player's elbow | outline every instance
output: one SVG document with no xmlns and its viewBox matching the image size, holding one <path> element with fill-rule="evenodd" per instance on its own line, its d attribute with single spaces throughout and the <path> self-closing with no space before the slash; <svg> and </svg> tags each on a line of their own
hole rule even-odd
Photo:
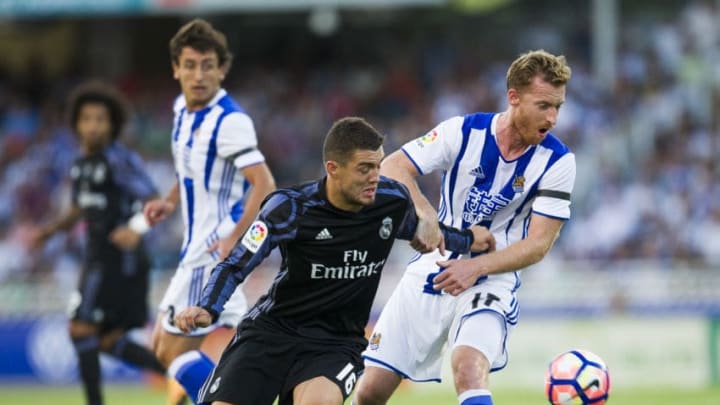
<svg viewBox="0 0 720 405">
<path fill-rule="evenodd" d="M 164 367 L 168 367 L 172 362 L 180 353 L 177 352 L 177 350 L 172 350 L 168 345 L 160 343 L 154 346 L 153 349 L 153 353 L 160 362 Z"/>
<path fill-rule="evenodd" d="M 412 163 L 407 157 L 402 150 L 397 150 L 389 155 L 382 161 L 379 174 L 400 181 L 415 177 L 419 174 Z"/>
<path fill-rule="evenodd" d="M 276 190 L 277 186 L 274 178 L 268 169 L 261 178 L 256 181 L 253 185 L 253 189 L 260 193 L 261 197 L 263 198 L 272 192 Z"/>
<path fill-rule="evenodd" d="M 266 195 L 276 190 L 277 188 L 276 183 L 274 178 L 271 174 L 266 180 L 264 184 L 266 193 Z"/>
</svg>

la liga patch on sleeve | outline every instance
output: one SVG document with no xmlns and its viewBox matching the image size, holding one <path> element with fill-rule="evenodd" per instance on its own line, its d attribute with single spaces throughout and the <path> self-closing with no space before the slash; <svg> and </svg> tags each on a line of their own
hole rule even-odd
<svg viewBox="0 0 720 405">
<path fill-rule="evenodd" d="M 267 226 L 264 222 L 260 221 L 254 221 L 251 225 L 245 234 L 242 240 L 242 244 L 250 251 L 255 254 L 267 237 L 269 232 Z"/>
</svg>

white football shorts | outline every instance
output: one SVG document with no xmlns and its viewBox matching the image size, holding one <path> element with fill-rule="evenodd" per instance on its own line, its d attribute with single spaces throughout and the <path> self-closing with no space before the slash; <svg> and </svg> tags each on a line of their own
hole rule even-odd
<svg viewBox="0 0 720 405">
<path fill-rule="evenodd" d="M 181 265 L 172 278 L 159 306 L 159 311 L 163 313 L 162 325 L 167 332 L 180 335 L 201 336 L 208 334 L 219 326 L 225 326 L 236 327 L 247 311 L 247 303 L 241 284 L 226 303 L 224 309 L 216 323 L 207 327 L 196 329 L 188 334 L 183 333 L 174 324 L 173 317 L 188 306 L 197 305 L 202 295 L 202 291 L 209 279 L 211 272 L 215 266 L 215 262 L 202 266 L 185 267 Z"/>
<path fill-rule="evenodd" d="M 456 297 L 448 294 L 430 294 L 422 291 L 426 280 L 418 274 L 405 273 L 383 310 L 371 336 L 368 346 L 362 355 L 366 366 L 385 368 L 413 381 L 441 381 L 442 362 L 445 348 L 465 345 L 475 348 L 484 354 L 491 363 L 491 371 L 501 370 L 507 363 L 506 341 L 510 331 L 517 321 L 517 302 L 512 289 L 502 280 L 495 281 L 490 278 L 479 284 L 468 289 Z"/>
</svg>

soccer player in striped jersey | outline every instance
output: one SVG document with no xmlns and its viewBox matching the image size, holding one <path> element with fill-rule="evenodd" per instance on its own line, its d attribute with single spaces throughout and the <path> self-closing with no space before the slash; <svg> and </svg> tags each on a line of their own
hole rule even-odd
<svg viewBox="0 0 720 405">
<path fill-rule="evenodd" d="M 173 323 L 174 314 L 198 300 L 213 267 L 227 255 L 255 217 L 261 202 L 276 186 L 258 146 L 253 122 L 244 109 L 220 86 L 230 67 L 232 57 L 224 34 L 216 30 L 206 20 L 194 19 L 181 27 L 169 43 L 174 78 L 179 81 L 182 93 L 174 102 L 174 117 L 171 143 L 177 180 L 167 197 L 146 203 L 144 212 L 151 225 L 163 220 L 179 206 L 185 227 L 178 268 L 161 302 L 153 336 L 153 345 L 158 358 L 167 366 L 172 377 L 179 370 L 194 370 L 189 381 L 180 381 L 192 399 L 213 364 L 206 355 L 197 351 L 206 335 L 219 326 L 235 327 L 247 309 L 244 294 L 239 288 L 229 301 L 227 311 L 213 324 L 185 335 Z M 224 345 L 207 354 L 214 358 L 218 357 Z M 227 330 L 226 339 L 230 339 L 233 331 Z"/>
<path fill-rule="evenodd" d="M 518 320 L 517 290 L 520 286 L 520 271 L 542 259 L 551 248 L 570 212 L 570 199 L 576 172 L 574 153 L 549 131 L 556 125 L 571 71 L 564 58 L 538 49 L 519 56 L 507 71 L 507 110 L 499 113 L 476 113 L 448 119 L 423 136 L 406 144 L 383 162 L 382 173 L 407 185 L 421 217 L 436 215 L 431 205 L 418 188 L 415 177 L 436 171 L 443 172 L 440 204 L 437 216 L 443 224 L 464 229 L 476 223 L 488 227 L 495 237 L 497 247 L 494 252 L 463 257 L 462 252 L 451 251 L 446 254 L 435 248 L 442 242 L 438 228 L 424 228 L 413 243 L 416 248 L 429 251 L 412 259 L 403 278 L 384 308 L 364 354 L 366 370 L 354 399 L 356 405 L 385 404 L 404 377 L 414 381 L 439 381 L 444 348 L 449 346 L 456 393 L 461 405 L 492 405 L 488 373 L 503 368 L 507 363 L 506 338 Z"/>
<path fill-rule="evenodd" d="M 197 307 L 191 307 L 177 315 L 175 323 L 185 331 L 210 324 L 222 314 L 225 303 L 250 272 L 275 248 L 279 248 L 283 258 L 281 268 L 267 294 L 261 298 L 240 324 L 236 337 L 224 353 L 218 365 L 201 390 L 200 403 L 271 405 L 279 395 L 279 405 L 341 405 L 351 392 L 362 367 L 360 355 L 366 343 L 364 331 L 381 275 L 395 238 L 411 240 L 417 228 L 418 220 L 408 189 L 398 182 L 378 175 L 383 154 L 383 137 L 363 119 L 350 117 L 337 121 L 326 136 L 323 151 L 326 173 L 323 179 L 275 192 L 267 198 L 257 219 L 227 259 L 216 267 Z M 494 241 L 487 228 L 478 226 L 462 231 L 439 224 L 446 246 L 461 252 L 493 249 Z"/>
<path fill-rule="evenodd" d="M 81 152 L 71 168 L 72 190 L 72 201 L 70 209 L 55 221 L 41 228 L 36 236 L 35 243 L 40 244 L 57 232 L 69 229 L 80 220 L 86 221 L 87 229 L 87 241 L 78 290 L 71 295 L 69 333 L 76 352 L 87 405 L 102 405 L 99 353 L 103 352 L 135 365 L 163 374 L 165 369 L 148 349 L 134 342 L 127 333 L 130 329 L 145 327 L 148 315 L 147 300 L 150 263 L 140 237 L 149 229 L 140 209 L 143 202 L 156 197 L 157 191 L 146 172 L 138 155 L 117 142 L 127 119 L 127 101 L 113 88 L 101 82 L 88 82 L 77 87 L 70 96 L 68 107 L 71 128 L 77 135 Z"/>
</svg>

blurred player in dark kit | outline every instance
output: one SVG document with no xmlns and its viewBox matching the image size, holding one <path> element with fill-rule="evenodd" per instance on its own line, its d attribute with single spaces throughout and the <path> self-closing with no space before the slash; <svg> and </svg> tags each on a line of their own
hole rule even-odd
<svg viewBox="0 0 720 405">
<path fill-rule="evenodd" d="M 74 163 L 70 173 L 72 181 L 72 203 L 69 211 L 53 222 L 41 228 L 35 238 L 36 245 L 42 244 L 56 232 L 68 230 L 80 220 L 86 221 L 87 229 L 87 244 L 78 290 L 71 296 L 69 333 L 79 358 L 80 375 L 84 385 L 87 404 L 94 405 L 102 404 L 99 352 L 103 352 L 134 365 L 161 373 L 166 370 L 150 351 L 129 339 L 127 332 L 131 329 L 145 326 L 147 319 L 148 280 L 150 264 L 142 243 L 142 236 L 149 228 L 141 210 L 143 203 L 157 195 L 155 187 L 146 173 L 140 157 L 117 141 L 127 120 L 126 100 L 114 89 L 100 82 L 89 82 L 78 87 L 71 95 L 68 105 L 70 124 L 77 136 L 80 146 L 80 155 Z"/>
</svg>

